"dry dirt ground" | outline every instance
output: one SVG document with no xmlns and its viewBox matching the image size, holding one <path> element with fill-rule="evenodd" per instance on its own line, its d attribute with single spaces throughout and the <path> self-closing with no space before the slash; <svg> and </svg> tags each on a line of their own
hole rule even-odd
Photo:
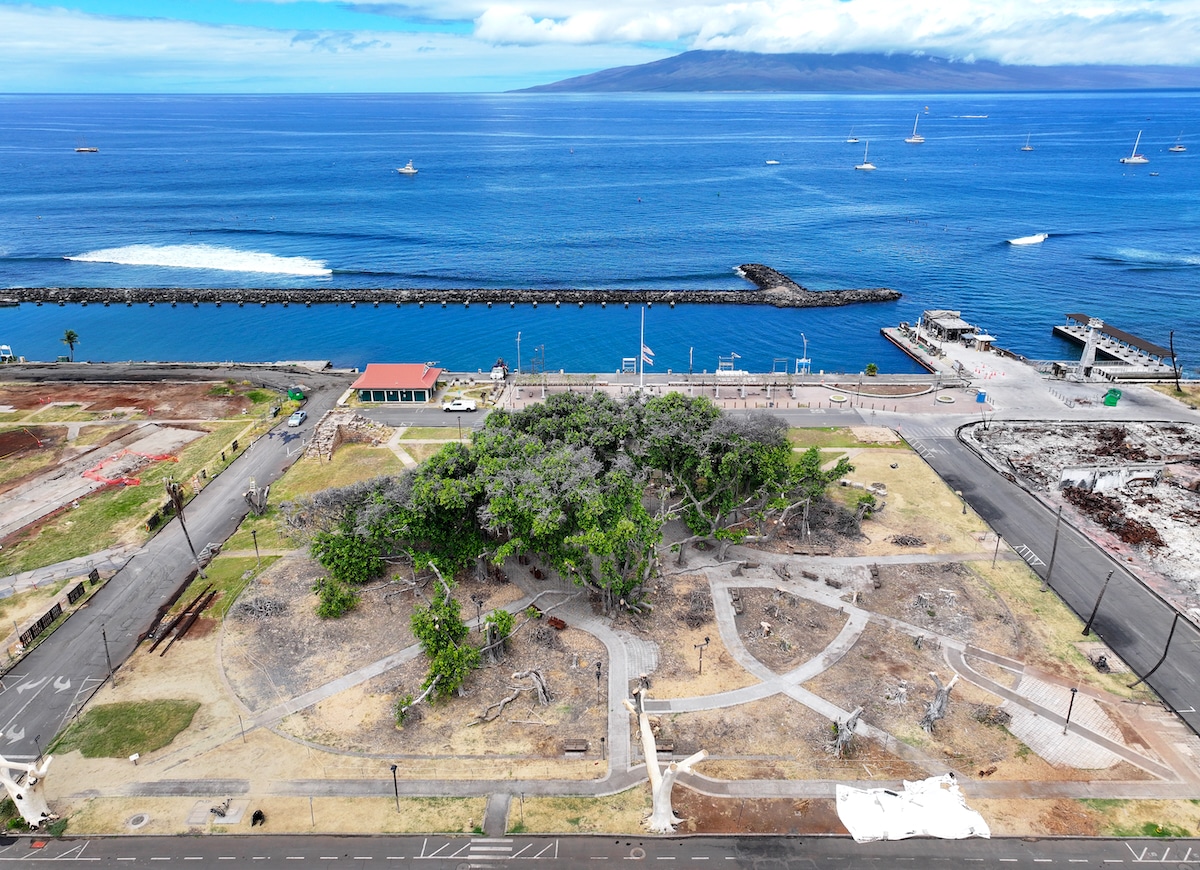
<svg viewBox="0 0 1200 870">
<path fill-rule="evenodd" d="M 541 621 L 521 622 L 505 661 L 472 674 L 462 697 L 424 706 L 397 729 L 391 709 L 398 696 L 418 692 L 428 666 L 420 655 L 369 678 L 353 678 L 320 701 L 240 735 L 241 726 L 279 705 L 405 649 L 413 642 L 409 622 L 415 600 L 427 600 L 431 589 L 406 590 L 408 574 L 364 591 L 360 607 L 343 619 L 323 623 L 314 614 L 319 567 L 299 551 L 257 576 L 223 624 L 200 627 L 162 658 L 139 650 L 95 701 L 192 697 L 203 703 L 192 725 L 171 744 L 139 762 L 63 755 L 47 782 L 51 798 L 74 814 L 70 831 L 127 830 L 127 820 L 142 811 L 154 819 L 143 831 L 172 832 L 213 828 L 186 824 L 195 800 L 116 797 L 124 784 L 169 779 L 248 778 L 251 798 L 275 821 L 271 830 L 313 830 L 308 802 L 279 792 L 279 783 L 305 778 L 350 779 L 385 777 L 390 761 L 406 779 L 596 779 L 605 771 L 595 743 L 606 730 L 607 679 L 597 687 L 595 664 L 609 670 L 603 645 L 575 625 L 554 632 Z M 839 555 L 946 555 L 949 561 L 880 565 L 881 585 L 840 589 L 869 611 L 1002 654 L 1035 661 L 1041 669 L 1112 689 L 1066 638 L 1078 639 L 1079 622 L 1060 605 L 1037 596 L 1037 579 L 1019 562 L 988 568 L 994 538 L 918 458 L 905 449 L 856 451 L 854 479 L 887 484 L 886 508 L 843 536 L 834 513 L 814 532 Z M 1146 780 L 1147 774 L 1125 763 L 1097 772 L 1049 764 L 998 725 L 978 721 L 999 699 L 961 679 L 953 691 L 949 715 L 927 736 L 917 723 L 934 686 L 927 673 L 951 674 L 935 638 L 916 646 L 912 634 L 872 621 L 845 656 L 802 687 L 842 707 L 865 706 L 864 720 L 909 742 L 923 758 L 974 776 L 1021 781 Z M 660 734 L 683 753 L 704 747 L 712 754 L 696 770 L 709 777 L 893 782 L 926 776 L 929 769 L 859 737 L 845 759 L 828 754 L 829 719 L 783 694 L 734 707 L 660 716 Z M 695 553 L 682 570 L 667 556 L 650 613 L 618 615 L 610 627 L 657 644 L 658 666 L 650 676 L 652 698 L 692 698 L 755 684 L 722 643 L 705 579 L 712 553 Z M 749 653 L 778 673 L 817 656 L 847 622 L 835 606 L 746 585 L 736 633 Z M 689 818 L 688 831 L 840 832 L 830 800 L 744 801 L 712 798 L 677 788 L 676 811 Z M 1091 833 L 1105 828 L 1105 809 L 1066 800 L 970 800 L 999 834 Z M 518 584 L 484 584 L 463 576 L 455 592 L 469 625 L 476 623 L 472 595 L 484 597 L 483 613 L 523 598 Z M 569 819 L 589 818 L 592 830 L 606 830 L 603 807 L 624 800 L 614 795 L 542 818 L 530 809 L 527 830 L 575 830 Z M 531 666 L 542 669 L 553 697 L 545 707 L 524 691 L 493 722 L 478 722 L 485 709 L 527 682 L 512 675 Z M 351 802 L 317 800 L 315 830 L 355 830 Z M 480 819 L 482 803 L 453 803 L 443 830 L 470 830 Z M 390 830 L 389 799 L 354 805 L 367 829 Z M 823 576 L 841 572 L 818 558 L 794 557 L 794 578 L 805 565 Z M 1156 808 L 1157 818 L 1176 824 L 1188 815 L 1182 802 Z M 563 739 L 588 739 L 588 752 L 565 757 Z M 642 788 L 622 812 L 634 818 L 644 813 Z M 773 623 L 772 639 L 748 637 L 763 619 Z M 785 554 L 801 542 L 790 536 L 770 549 Z M 88 797 L 86 783 L 104 783 L 105 798 Z M 702 674 L 696 649 L 706 639 Z M 510 575 L 530 569 L 509 564 Z"/>
<path fill-rule="evenodd" d="M 227 385 L 212 383 L 155 383 L 151 391 L 143 384 L 91 384 L 87 383 L 43 381 L 35 383 L 0 383 L 0 406 L 7 406 L 15 411 L 31 411 L 44 407 L 47 412 L 39 412 L 36 416 L 55 412 L 52 403 L 78 405 L 77 411 L 101 414 L 118 409 L 174 419 L 208 420 L 235 416 L 250 407 L 251 403 L 242 393 L 241 388 L 231 385 L 233 395 L 213 395 L 214 387 Z M 29 415 L 10 414 L 27 420 Z"/>
</svg>

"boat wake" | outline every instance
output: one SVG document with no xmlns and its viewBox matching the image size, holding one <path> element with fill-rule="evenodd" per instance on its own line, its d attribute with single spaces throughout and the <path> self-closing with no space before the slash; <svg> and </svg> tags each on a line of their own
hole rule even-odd
<svg viewBox="0 0 1200 870">
<path fill-rule="evenodd" d="M 1161 270 L 1165 271 L 1194 269 L 1200 266 L 1200 256 L 1171 254 L 1139 249 L 1115 249 L 1112 253 L 1092 255 L 1094 260 L 1123 266 L 1135 270 L 1146 271 Z"/>
<path fill-rule="evenodd" d="M 215 245 L 200 244 L 196 245 L 135 245 L 97 250 L 63 258 L 72 261 L 126 265 L 282 274 L 305 276 L 327 276 L 333 273 L 323 262 L 302 257 L 282 257 L 262 252 L 246 251 Z"/>
<path fill-rule="evenodd" d="M 1034 245 L 1044 242 L 1048 237 L 1048 233 L 1041 233 L 1033 235 L 1009 239 L 1008 244 L 1016 246 Z"/>
</svg>

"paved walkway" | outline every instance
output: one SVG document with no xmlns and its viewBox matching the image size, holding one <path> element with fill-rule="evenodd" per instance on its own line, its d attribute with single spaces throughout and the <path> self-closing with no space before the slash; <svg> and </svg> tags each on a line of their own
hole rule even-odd
<svg viewBox="0 0 1200 870">
<path fill-rule="evenodd" d="M 22 591 L 37 588 L 42 585 L 81 576 L 85 576 L 94 568 L 104 572 L 114 572 L 118 570 L 135 555 L 142 551 L 137 546 L 121 546 L 107 549 L 42 567 L 0 578 L 0 598 Z"/>
<path fill-rule="evenodd" d="M 830 720 L 846 720 L 849 712 L 803 688 L 803 683 L 842 660 L 871 621 L 933 639 L 929 630 L 858 608 L 841 599 L 841 592 L 807 580 L 782 581 L 773 566 L 801 558 L 732 548 L 728 562 L 703 566 L 712 590 L 718 630 L 733 659 L 760 681 L 750 686 L 705 697 L 647 700 L 650 712 L 671 713 L 724 708 L 783 693 Z M 972 647 L 950 637 L 939 637 L 948 665 L 965 678 L 1043 723 L 1039 754 L 1056 753 L 1057 763 L 1093 762 L 1100 751 L 1135 765 L 1159 779 L 1155 781 L 1046 782 L 967 780 L 972 798 L 1194 798 L 1200 774 L 1189 760 L 1195 740 L 1185 728 L 1152 742 L 1173 765 L 1127 747 L 1096 701 L 1122 702 L 1095 689 L 1085 689 L 1076 700 L 1067 736 L 1062 736 L 1064 681 L 1025 668 L 1022 662 Z M 402 796 L 489 796 L 488 813 L 482 823 L 489 836 L 503 832 L 501 817 L 516 786 L 527 795 L 603 795 L 619 792 L 645 780 L 641 764 L 635 764 L 628 711 L 622 706 L 632 680 L 656 663 L 657 649 L 640 638 L 613 629 L 609 619 L 595 614 L 584 596 L 575 596 L 555 610 L 574 627 L 598 637 L 608 654 L 608 768 L 603 777 L 588 781 L 401 780 L 397 785 Z M 737 633 L 729 590 L 734 587 L 780 588 L 843 612 L 846 621 L 839 633 L 821 653 L 785 674 L 776 674 L 752 656 Z M 285 717 L 418 657 L 420 647 L 412 646 L 369 664 L 323 686 L 260 711 L 246 711 L 245 728 L 272 727 Z M 832 797 L 838 780 L 717 780 L 694 773 L 679 778 L 688 787 L 713 796 L 756 798 Z M 270 794 L 296 796 L 387 796 L 390 784 L 376 780 L 297 779 L 277 782 L 267 788 Z M 245 780 L 200 781 L 160 779 L 113 789 L 113 795 L 242 794 L 250 788 Z M 861 720 L 856 732 L 931 774 L 946 772 L 946 759 L 932 756 Z M 240 736 L 231 729 L 151 761 L 165 773 L 189 758 Z M 972 659 L 1003 667 L 1022 677 L 1016 688 L 1010 688 L 974 670 Z M 517 613 L 548 586 L 544 581 L 536 585 L 522 572 L 511 572 L 526 594 L 508 607 Z M 752 557 L 761 567 L 733 575 L 731 570 L 738 561 Z M 580 591 L 562 583 L 551 591 L 570 597 Z M 849 560 L 804 557 L 807 565 Z M 856 784 L 869 788 L 887 781 L 866 779 Z M 957 555 L 963 561 L 979 557 L 974 553 Z M 933 561 L 929 557 L 917 556 L 906 561 Z M 1174 768 L 1181 764 L 1188 769 L 1182 775 Z"/>
</svg>

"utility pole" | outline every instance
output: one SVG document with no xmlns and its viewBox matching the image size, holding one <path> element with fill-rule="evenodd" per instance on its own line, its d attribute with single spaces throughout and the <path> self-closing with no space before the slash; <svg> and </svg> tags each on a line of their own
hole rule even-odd
<svg viewBox="0 0 1200 870">
<path fill-rule="evenodd" d="M 201 578 L 207 577 L 199 560 L 187 529 L 184 518 L 184 498 L 182 486 L 176 481 L 171 478 L 164 481 L 167 494 L 171 501 L 179 520 L 186 541 Z"/>
<path fill-rule="evenodd" d="M 1047 572 L 1042 584 L 1041 591 L 1046 592 L 1050 584 L 1054 567 L 1063 509 L 1061 505 L 1058 509 L 1054 535 L 1050 560 Z"/>
<path fill-rule="evenodd" d="M 1089 634 L 1094 621 L 1097 615 L 1101 602 L 1114 571 L 1110 570 L 1103 584 L 1088 621 L 1082 631 L 1082 635 L 1086 638 Z"/>
<path fill-rule="evenodd" d="M 706 636 L 703 643 L 693 645 L 699 652 L 699 660 L 698 675 L 702 675 L 703 655 L 704 649 L 710 644 L 710 637 Z"/>
</svg>

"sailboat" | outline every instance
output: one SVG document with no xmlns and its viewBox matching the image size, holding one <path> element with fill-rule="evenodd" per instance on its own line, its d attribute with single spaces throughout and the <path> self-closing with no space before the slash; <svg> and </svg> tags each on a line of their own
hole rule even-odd
<svg viewBox="0 0 1200 870">
<path fill-rule="evenodd" d="M 925 142 L 925 138 L 917 133 L 917 126 L 919 121 L 920 113 L 918 113 L 914 122 L 914 128 L 911 136 L 905 139 L 905 142 L 912 144 L 920 144 Z"/>
<path fill-rule="evenodd" d="M 1024 152 L 1030 152 L 1034 150 L 1030 143 L 1030 134 L 1027 134 L 1027 140 L 1024 146 L 1022 146 L 1020 150 Z"/>
<path fill-rule="evenodd" d="M 855 170 L 871 171 L 876 170 L 876 166 L 867 160 L 867 156 L 869 149 L 869 140 L 865 145 L 863 163 L 854 166 Z"/>
<path fill-rule="evenodd" d="M 859 139 L 853 135 L 853 128 L 852 128 L 848 137 L 845 141 L 849 144 L 855 144 L 859 142 Z"/>
<path fill-rule="evenodd" d="M 1130 156 L 1120 158 L 1120 163 L 1125 164 L 1146 164 L 1150 161 L 1142 154 L 1137 153 L 1137 149 L 1140 142 L 1140 136 L 1142 131 L 1139 131 L 1133 150 Z"/>
<path fill-rule="evenodd" d="M 1177 139 L 1176 143 L 1168 149 L 1169 152 L 1176 153 L 1181 153 L 1186 152 L 1187 148 L 1181 143 L 1182 135 L 1182 131 L 1180 135 Z"/>
</svg>

